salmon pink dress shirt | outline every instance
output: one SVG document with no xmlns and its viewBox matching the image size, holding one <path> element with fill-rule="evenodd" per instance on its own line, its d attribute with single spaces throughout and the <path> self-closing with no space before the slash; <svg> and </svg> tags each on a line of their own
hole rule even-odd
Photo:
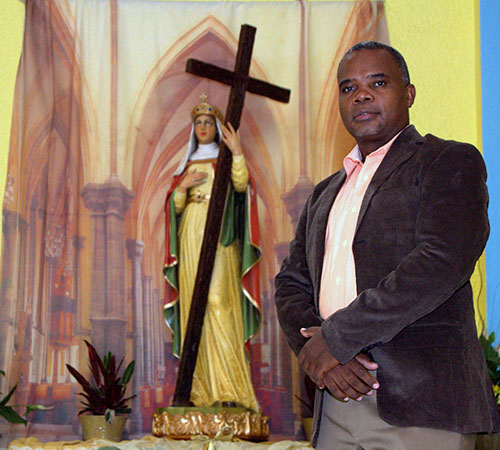
<svg viewBox="0 0 500 450">
<path fill-rule="evenodd" d="M 336 311 L 349 305 L 357 296 L 355 267 L 352 246 L 360 207 L 367 188 L 374 174 L 394 141 L 400 135 L 400 132 L 387 143 L 367 156 L 363 163 L 358 145 L 347 155 L 343 162 L 347 177 L 334 202 L 329 215 L 325 238 L 325 250 L 322 273 L 319 301 L 320 315 L 324 320 Z"/>
</svg>

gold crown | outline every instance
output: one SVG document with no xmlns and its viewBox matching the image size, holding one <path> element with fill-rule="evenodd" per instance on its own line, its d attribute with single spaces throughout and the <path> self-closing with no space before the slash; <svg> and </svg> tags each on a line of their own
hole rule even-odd
<svg viewBox="0 0 500 450">
<path fill-rule="evenodd" d="M 200 97 L 201 103 L 194 108 L 191 113 L 193 121 L 197 116 L 204 114 L 209 115 L 217 118 L 221 122 L 223 122 L 223 115 L 219 109 L 214 105 L 208 103 L 208 99 L 207 95 L 203 93 Z"/>
</svg>

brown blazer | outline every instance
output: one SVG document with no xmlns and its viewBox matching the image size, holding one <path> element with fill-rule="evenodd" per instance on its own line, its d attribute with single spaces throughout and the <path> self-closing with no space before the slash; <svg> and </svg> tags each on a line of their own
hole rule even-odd
<svg viewBox="0 0 500 450">
<path fill-rule="evenodd" d="M 298 354 L 305 342 L 299 331 L 301 327 L 319 325 L 332 355 L 343 364 L 362 352 L 368 353 L 380 365 L 376 375 L 380 385 L 377 396 L 378 411 L 382 419 L 392 425 L 429 427 L 465 433 L 500 431 L 500 420 L 485 362 L 477 337 L 470 277 L 483 250 L 489 233 L 487 210 L 486 170 L 480 153 L 469 144 L 443 140 L 431 135 L 422 136 L 410 125 L 397 138 L 373 177 L 362 203 L 352 247 L 355 261 L 358 295 L 350 305 L 322 321 L 317 310 L 328 215 L 334 200 L 346 177 L 343 169 L 318 184 L 304 206 L 290 250 L 276 279 L 276 302 L 280 324 L 293 351 Z M 318 390 L 315 411 L 316 423 L 320 416 L 322 395 Z M 313 442 L 319 428 L 316 424 Z"/>
</svg>

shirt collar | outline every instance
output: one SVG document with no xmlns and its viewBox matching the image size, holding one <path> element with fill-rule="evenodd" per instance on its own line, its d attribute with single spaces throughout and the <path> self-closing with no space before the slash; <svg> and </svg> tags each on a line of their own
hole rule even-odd
<svg viewBox="0 0 500 450">
<path fill-rule="evenodd" d="M 362 156 L 357 144 L 343 160 L 343 164 L 347 175 L 351 174 L 358 164 L 363 165 Z M 380 147 L 375 151 L 371 153 L 366 157 L 365 162 L 370 159 L 377 158 L 383 159 L 385 155 L 391 147 L 393 143 L 397 138 L 407 127 L 405 127 L 399 132 L 389 141 L 385 144 Z"/>
</svg>

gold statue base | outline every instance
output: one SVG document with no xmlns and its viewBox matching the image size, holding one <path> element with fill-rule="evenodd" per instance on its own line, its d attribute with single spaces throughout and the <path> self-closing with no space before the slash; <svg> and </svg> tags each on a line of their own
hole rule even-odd
<svg viewBox="0 0 500 450">
<path fill-rule="evenodd" d="M 176 439 L 189 439 L 193 436 L 202 435 L 211 438 L 223 435 L 251 441 L 262 441 L 267 439 L 269 435 L 269 417 L 262 414 L 253 412 L 242 407 L 169 407 L 165 408 L 158 408 L 153 417 L 152 435 L 159 437 L 166 437 Z"/>
</svg>

